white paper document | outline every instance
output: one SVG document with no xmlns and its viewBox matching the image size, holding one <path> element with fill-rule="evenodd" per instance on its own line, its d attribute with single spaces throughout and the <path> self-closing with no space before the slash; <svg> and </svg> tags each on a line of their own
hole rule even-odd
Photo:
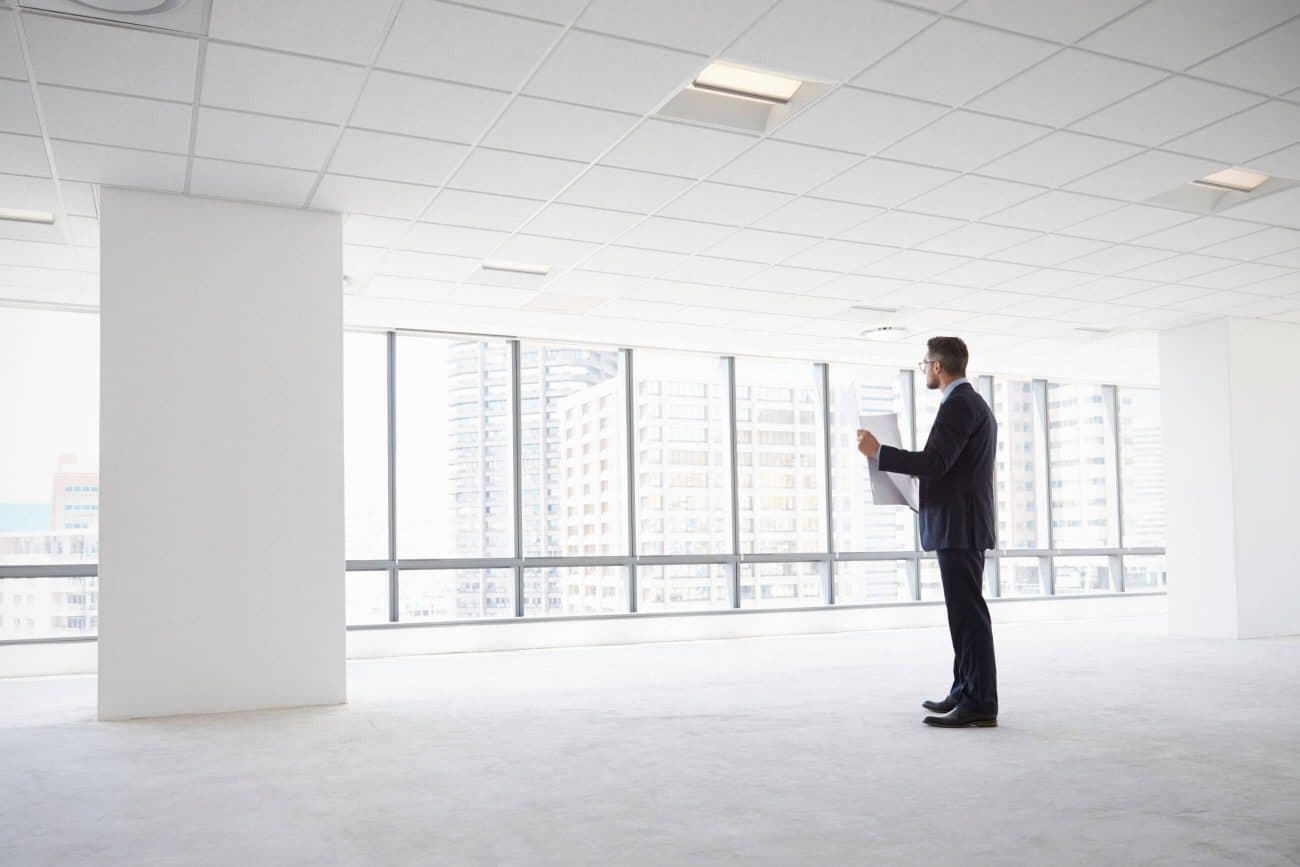
<svg viewBox="0 0 1300 867">
<path fill-rule="evenodd" d="M 880 471 L 875 461 L 869 461 L 869 475 L 874 505 L 907 505 L 914 511 L 919 511 L 919 486 L 916 477 Z M 901 439 L 897 414 L 863 415 L 859 417 L 860 428 L 870 431 L 881 444 L 901 448 Z"/>
</svg>

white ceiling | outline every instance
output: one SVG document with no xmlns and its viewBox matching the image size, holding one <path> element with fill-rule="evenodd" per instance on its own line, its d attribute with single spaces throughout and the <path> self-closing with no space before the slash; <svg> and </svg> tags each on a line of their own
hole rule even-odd
<svg viewBox="0 0 1300 867">
<path fill-rule="evenodd" d="M 0 299 L 96 304 L 96 186 L 107 184 L 344 212 L 349 321 L 893 363 L 911 362 L 923 337 L 938 329 L 966 337 L 978 369 L 1153 382 L 1155 331 L 1224 314 L 1300 321 L 1300 185 L 1206 216 L 1145 204 L 1145 199 L 1230 164 L 1300 179 L 1300 0 L 909 0 L 508 0 L 353 2 L 212 0 L 205 37 L 148 31 L 35 12 L 0 1 L 0 206 L 56 211 L 55 227 L 0 221 Z M 822 84 L 825 91 L 763 136 L 656 117 L 658 111 L 716 57 Z M 553 269 L 539 291 L 467 283 L 484 257 L 546 263 Z M 864 340 L 852 304 L 899 308 L 913 334 L 890 341 Z"/>
</svg>

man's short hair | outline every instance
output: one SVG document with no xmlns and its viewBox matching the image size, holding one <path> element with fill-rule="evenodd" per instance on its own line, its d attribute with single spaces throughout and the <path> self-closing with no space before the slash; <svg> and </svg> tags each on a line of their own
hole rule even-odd
<svg viewBox="0 0 1300 867">
<path fill-rule="evenodd" d="M 928 339 L 927 347 L 930 360 L 940 362 L 948 373 L 956 377 L 965 376 L 967 364 L 969 359 L 969 351 L 963 340 L 957 337 L 949 337 L 941 336 Z"/>
</svg>

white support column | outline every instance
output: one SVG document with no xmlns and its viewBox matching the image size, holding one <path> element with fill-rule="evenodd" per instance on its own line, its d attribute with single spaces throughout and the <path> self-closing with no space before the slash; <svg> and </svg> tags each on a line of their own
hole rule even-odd
<svg viewBox="0 0 1300 867">
<path fill-rule="evenodd" d="M 1294 347 L 1300 344 L 1300 325 L 1257 320 L 1222 319 L 1161 333 L 1160 345 L 1163 433 L 1165 452 L 1170 631 L 1177 635 L 1242 638 L 1300 634 L 1300 561 L 1296 556 L 1295 488 L 1300 482 L 1300 451 L 1295 440 L 1300 424 L 1300 380 L 1294 372 Z"/>
<path fill-rule="evenodd" d="M 104 189 L 101 225 L 101 612 L 99 630 L 99 717 L 106 719 L 337 703 L 346 701 L 343 520 L 341 219 L 332 214 Z"/>
</svg>

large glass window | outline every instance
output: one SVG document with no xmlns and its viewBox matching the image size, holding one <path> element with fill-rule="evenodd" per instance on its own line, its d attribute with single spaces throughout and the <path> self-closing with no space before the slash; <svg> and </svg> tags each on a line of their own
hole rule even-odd
<svg viewBox="0 0 1300 867">
<path fill-rule="evenodd" d="M 1115 508 L 1117 495 L 1115 488 L 1112 413 L 1102 386 L 1070 383 L 1050 383 L 1048 387 L 1048 422 L 1050 491 L 1052 514 L 1052 546 L 1057 549 L 1113 546 L 1119 543 Z"/>
<path fill-rule="evenodd" d="M 387 559 L 388 553 L 388 471 L 387 372 L 387 335 L 381 333 L 347 332 L 344 337 L 344 406 L 346 553 L 347 559 Z"/>
<path fill-rule="evenodd" d="M 528 568 L 524 570 L 524 613 L 525 617 L 606 614 L 624 613 L 629 609 L 627 593 L 628 578 L 626 567 L 594 564 L 593 566 Z"/>
<path fill-rule="evenodd" d="M 1066 595 L 1105 592 L 1112 591 L 1112 577 L 1109 557 L 1057 557 L 1054 562 L 1055 594 Z"/>
<path fill-rule="evenodd" d="M 396 383 L 397 544 L 402 559 L 505 557 L 514 555 L 512 417 L 509 342 L 401 334 L 397 338 Z"/>
<path fill-rule="evenodd" d="M 911 509 L 905 506 L 874 505 L 867 462 L 857 448 L 856 432 L 862 415 L 896 414 L 900 422 L 900 433 L 906 446 L 910 446 L 910 426 L 905 397 L 912 377 L 893 369 L 833 364 L 830 368 L 830 392 L 832 508 L 831 513 L 836 551 L 906 551 L 915 548 L 915 521 Z"/>
<path fill-rule="evenodd" d="M 998 545 L 1004 549 L 1024 549 L 1047 548 L 1046 437 L 1038 405 L 1043 393 L 1030 380 L 994 379 L 994 412 L 998 427 L 995 473 L 998 520 Z"/>
<path fill-rule="evenodd" d="M 730 568 L 725 564 L 700 563 L 676 565 L 639 567 L 637 574 L 638 592 L 637 610 L 641 612 L 711 610 L 731 607 Z"/>
<path fill-rule="evenodd" d="M 95 563 L 98 558 L 99 496 L 98 448 L 99 322 L 95 315 L 14 308 L 0 308 L 0 564 Z M 37 620 L 37 615 L 24 612 L 22 621 Z M 37 591 L 30 588 L 21 595 L 23 599 Z"/>
<path fill-rule="evenodd" d="M 911 601 L 912 597 L 908 577 L 908 564 L 904 561 L 882 560 L 865 561 L 838 561 L 835 565 L 835 599 L 837 604 L 861 604 Z"/>
<path fill-rule="evenodd" d="M 1119 418 L 1121 442 L 1121 482 L 1123 502 L 1123 540 L 1125 547 L 1163 547 L 1165 543 L 1165 496 L 1159 392 L 1151 389 L 1120 388 L 1119 393 Z"/>
<path fill-rule="evenodd" d="M 633 403 L 636 463 L 637 544 L 640 555 L 679 555 L 729 553 L 732 548 L 731 513 L 731 471 L 727 369 L 726 359 L 701 355 L 638 350 L 633 363 Z"/>
<path fill-rule="evenodd" d="M 93 635 L 98 631 L 98 578 L 91 576 L 77 577 L 16 577 L 0 578 L 0 639 L 31 639 Z"/>
<path fill-rule="evenodd" d="M 740 533 L 741 551 L 747 553 L 819 552 L 826 550 L 824 440 L 820 371 L 814 363 L 740 359 L 736 360 L 736 422 Z"/>
<path fill-rule="evenodd" d="M 823 590 L 828 564 L 813 562 L 778 562 L 774 563 L 749 563 L 740 565 L 740 608 L 776 608 L 818 605 L 824 601 L 825 594 Z"/>
<path fill-rule="evenodd" d="M 405 621 L 451 621 L 514 617 L 514 570 L 499 568 L 444 570 L 402 570 L 399 576 L 399 619 Z"/>
</svg>

